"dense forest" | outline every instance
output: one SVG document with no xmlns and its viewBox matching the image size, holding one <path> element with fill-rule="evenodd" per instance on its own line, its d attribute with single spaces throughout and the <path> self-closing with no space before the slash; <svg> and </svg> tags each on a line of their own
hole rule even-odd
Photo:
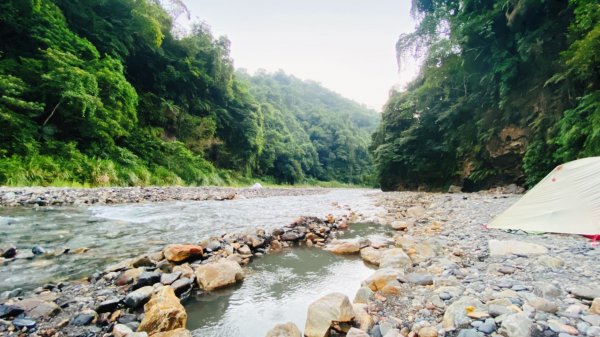
<svg viewBox="0 0 600 337">
<path fill-rule="evenodd" d="M 206 25 L 196 24 L 187 34 L 175 33 L 173 13 L 186 11 L 179 1 L 162 3 L 157 0 L 6 0 L 0 4 L 0 185 L 73 185 L 226 184 L 256 176 L 279 183 L 293 183 L 315 180 L 337 180 L 350 183 L 367 183 L 372 175 L 368 151 L 368 134 L 376 127 L 377 117 L 374 112 L 346 100 L 314 83 L 304 82 L 282 74 L 237 75 L 230 57 L 228 39 L 214 37 Z"/>
<path fill-rule="evenodd" d="M 475 190 L 514 182 L 530 187 L 550 171 L 555 165 L 582 157 L 600 155 L 600 3 L 596 0 L 506 0 L 413 0 L 413 14 L 418 22 L 416 32 L 401 36 L 397 44 L 398 59 L 416 56 L 422 60 L 420 74 L 404 91 L 394 93 L 386 104 L 380 126 L 374 135 L 372 147 L 381 185 L 384 189 L 442 189 L 451 184 L 462 185 L 465 190 Z"/>
</svg>

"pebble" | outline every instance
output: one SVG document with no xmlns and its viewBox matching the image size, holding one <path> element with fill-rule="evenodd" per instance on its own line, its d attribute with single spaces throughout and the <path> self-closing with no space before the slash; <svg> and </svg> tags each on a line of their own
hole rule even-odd
<svg viewBox="0 0 600 337">
<path fill-rule="evenodd" d="M 98 313 L 112 312 L 116 310 L 118 307 L 120 303 L 120 299 L 115 297 L 114 297 L 104 301 L 99 304 L 95 311 Z"/>
<path fill-rule="evenodd" d="M 77 326 L 84 326 L 89 324 L 92 323 L 95 318 L 95 315 L 90 313 L 80 313 L 71 319 L 70 324 L 70 325 Z"/>
<path fill-rule="evenodd" d="M 35 321 L 27 318 L 17 318 L 13 320 L 12 323 L 15 327 L 19 329 L 24 328 L 30 329 L 35 327 L 37 324 Z"/>
</svg>

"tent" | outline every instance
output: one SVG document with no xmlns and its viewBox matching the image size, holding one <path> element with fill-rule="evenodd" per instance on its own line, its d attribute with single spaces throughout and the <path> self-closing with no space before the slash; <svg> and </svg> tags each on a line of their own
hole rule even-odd
<svg viewBox="0 0 600 337">
<path fill-rule="evenodd" d="M 566 163 L 558 166 L 518 201 L 505 211 L 492 220 L 487 228 L 512 229 L 518 229 L 530 232 L 547 232 L 589 235 L 600 235 L 600 157 L 591 157 Z"/>
</svg>

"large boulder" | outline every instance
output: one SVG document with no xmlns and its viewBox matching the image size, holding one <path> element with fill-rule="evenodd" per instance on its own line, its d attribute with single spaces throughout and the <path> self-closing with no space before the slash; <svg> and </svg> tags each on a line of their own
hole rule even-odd
<svg viewBox="0 0 600 337">
<path fill-rule="evenodd" d="M 266 337 L 302 337 L 302 333 L 299 329 L 294 323 L 289 322 L 284 324 L 278 324 L 270 330 L 267 333 Z"/>
<path fill-rule="evenodd" d="M 379 266 L 382 268 L 390 268 L 407 269 L 412 267 L 412 261 L 409 256 L 405 253 L 403 249 L 399 248 L 391 248 L 393 249 L 388 249 L 382 252 L 381 259 Z"/>
<path fill-rule="evenodd" d="M 533 323 L 527 316 L 525 313 L 516 313 L 518 314 L 513 314 L 505 318 L 502 322 L 501 327 L 498 332 L 502 335 L 506 337 L 530 337 Z"/>
<path fill-rule="evenodd" d="M 192 335 L 190 331 L 184 328 L 180 328 L 173 330 L 164 332 L 160 332 L 155 334 L 152 334 L 152 337 L 192 337 Z"/>
<path fill-rule="evenodd" d="M 137 331 L 142 332 L 146 332 L 150 335 L 161 332 L 165 332 L 182 328 L 186 328 L 187 314 L 184 307 L 182 306 L 173 289 L 169 286 L 164 286 L 158 290 L 144 307 L 144 317 Z"/>
<path fill-rule="evenodd" d="M 244 274 L 241 267 L 238 262 L 222 259 L 215 262 L 201 265 L 196 268 L 195 273 L 198 284 L 203 290 L 210 291 L 237 283 L 239 281 L 243 280 Z"/>
<path fill-rule="evenodd" d="M 489 250 L 491 256 L 516 255 L 539 255 L 548 253 L 548 249 L 541 245 L 528 242 L 519 241 L 515 240 L 489 240 Z"/>
<path fill-rule="evenodd" d="M 376 249 L 372 247 L 366 247 L 362 249 L 361 248 L 360 253 L 361 257 L 365 262 L 378 266 L 380 265 L 382 257 L 382 250 Z"/>
<path fill-rule="evenodd" d="M 360 244 L 356 241 L 339 241 L 333 243 L 325 249 L 335 254 L 354 254 L 359 252 L 360 250 Z"/>
<path fill-rule="evenodd" d="M 166 246 L 163 252 L 165 257 L 168 261 L 175 262 L 181 262 L 193 258 L 198 258 L 202 256 L 203 252 L 203 247 L 196 245 L 190 245 L 174 244 Z"/>
<path fill-rule="evenodd" d="M 329 336 L 330 329 L 334 324 L 339 323 L 349 322 L 356 316 L 351 303 L 346 295 L 339 293 L 331 293 L 319 299 L 311 304 L 308 309 L 307 319 L 304 331 L 304 335 L 307 337 L 324 337 Z"/>
<path fill-rule="evenodd" d="M 470 325 L 471 319 L 466 315 L 470 312 L 466 308 L 473 310 L 484 308 L 482 302 L 476 298 L 465 296 L 452 303 L 446 310 L 444 314 L 442 324 L 443 328 L 448 329 L 452 329 L 464 327 Z"/>
<path fill-rule="evenodd" d="M 373 291 L 383 291 L 389 293 L 393 292 L 392 290 L 400 286 L 398 278 L 403 275 L 402 270 L 395 269 L 391 268 L 383 268 L 378 270 L 372 275 L 368 278 L 362 282 L 362 286 L 370 288 Z"/>
<path fill-rule="evenodd" d="M 125 297 L 124 302 L 129 308 L 135 309 L 142 306 L 144 304 L 149 301 L 153 293 L 154 289 L 152 286 L 145 286 L 134 291 L 130 293 Z"/>
</svg>

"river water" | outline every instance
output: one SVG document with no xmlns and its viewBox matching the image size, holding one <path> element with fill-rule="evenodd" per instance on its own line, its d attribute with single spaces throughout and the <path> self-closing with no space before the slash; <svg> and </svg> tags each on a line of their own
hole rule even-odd
<svg viewBox="0 0 600 337">
<path fill-rule="evenodd" d="M 138 255 L 160 250 L 166 243 L 198 242 L 204 238 L 229 232 L 241 232 L 259 227 L 268 229 L 288 224 L 300 215 L 324 217 L 328 212 L 337 215 L 345 214 L 351 209 L 372 217 L 381 210 L 373 205 L 373 199 L 369 196 L 374 190 L 331 189 L 327 193 L 312 195 L 256 198 L 225 201 L 178 202 L 108 205 L 86 207 L 32 208 L 0 208 L 0 246 L 13 243 L 20 250 L 17 260 L 0 265 L 0 291 L 16 288 L 31 289 L 47 283 L 86 277 L 112 263 Z M 42 256 L 34 257 L 30 251 L 35 246 L 42 246 L 48 253 Z M 87 252 L 80 254 L 52 254 L 69 248 L 72 253 L 79 248 L 89 248 Z"/>
</svg>

